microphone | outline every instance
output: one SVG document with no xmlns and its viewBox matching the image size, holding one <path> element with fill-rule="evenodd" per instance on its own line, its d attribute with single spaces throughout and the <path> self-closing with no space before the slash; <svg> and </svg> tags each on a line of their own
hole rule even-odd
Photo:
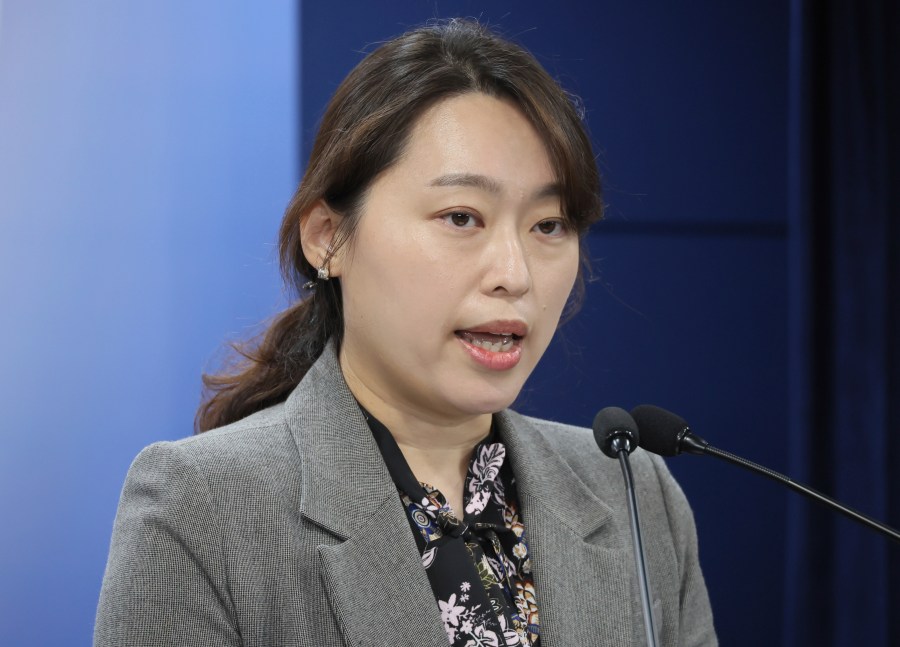
<svg viewBox="0 0 900 647">
<path fill-rule="evenodd" d="M 900 532 L 869 517 L 781 474 L 731 453 L 711 446 L 707 441 L 692 432 L 684 419 L 677 415 L 659 407 L 645 404 L 635 407 L 632 411 L 632 415 L 640 430 L 640 446 L 646 450 L 664 456 L 675 456 L 684 453 L 713 456 L 774 480 L 800 493 L 841 513 L 857 522 L 877 531 L 900 543 Z"/>
<path fill-rule="evenodd" d="M 596 414 L 593 424 L 593 431 L 595 440 L 603 453 L 611 458 L 617 458 L 620 451 L 629 454 L 638 447 L 639 441 L 638 427 L 631 415 L 623 409 L 616 407 L 606 407 Z"/>
<path fill-rule="evenodd" d="M 645 634 L 648 647 L 657 647 L 657 641 L 650 594 L 633 477 L 629 461 L 629 454 L 637 448 L 639 443 L 638 427 L 631 415 L 623 409 L 616 407 L 606 407 L 596 414 L 593 424 L 594 438 L 603 453 L 611 458 L 618 458 L 625 480 L 636 567 L 641 595 Z"/>
</svg>

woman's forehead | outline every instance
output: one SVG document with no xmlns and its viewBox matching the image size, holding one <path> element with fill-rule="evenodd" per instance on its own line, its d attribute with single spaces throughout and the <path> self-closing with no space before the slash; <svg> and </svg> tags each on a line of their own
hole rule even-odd
<svg viewBox="0 0 900 647">
<path fill-rule="evenodd" d="M 514 102 L 480 93 L 468 93 L 442 100 L 426 110 L 414 124 L 402 155 L 398 161 L 399 171 L 424 186 L 470 186 L 490 191 L 515 191 L 527 194 L 547 191 L 547 187 L 556 184 L 555 174 L 541 136 Z"/>
</svg>

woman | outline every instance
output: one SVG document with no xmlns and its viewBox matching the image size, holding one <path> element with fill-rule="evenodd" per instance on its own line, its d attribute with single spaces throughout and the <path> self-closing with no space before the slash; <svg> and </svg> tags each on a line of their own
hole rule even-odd
<svg viewBox="0 0 900 647">
<path fill-rule="evenodd" d="M 122 496 L 98 613 L 95 645 L 627 645 L 639 642 L 643 625 L 633 579 L 627 514 L 617 465 L 599 454 L 589 431 L 522 417 L 508 410 L 549 343 L 567 303 L 581 294 L 580 240 L 601 214 L 598 175 L 579 114 L 567 96 L 527 52 L 470 22 L 455 21 L 410 32 L 374 50 L 342 83 L 325 113 L 306 173 L 281 227 L 281 260 L 288 282 L 305 296 L 276 319 L 238 373 L 206 379 L 213 392 L 198 414 L 198 437 L 147 447 L 131 467 Z M 649 567 L 662 645 L 713 645 L 715 640 L 690 509 L 661 461 L 638 452 L 632 460 L 641 488 Z"/>
</svg>

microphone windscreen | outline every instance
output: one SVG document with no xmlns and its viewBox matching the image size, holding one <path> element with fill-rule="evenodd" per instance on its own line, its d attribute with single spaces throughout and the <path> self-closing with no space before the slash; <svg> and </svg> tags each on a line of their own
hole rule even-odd
<svg viewBox="0 0 900 647">
<path fill-rule="evenodd" d="M 626 435 L 631 437 L 633 443 L 632 447 L 636 447 L 639 441 L 638 426 L 628 412 L 618 407 L 606 407 L 596 414 L 593 424 L 593 431 L 595 440 L 600 448 L 607 456 L 613 457 L 617 456 L 610 446 L 614 437 L 621 435 Z"/>
<path fill-rule="evenodd" d="M 680 452 L 680 445 L 684 431 L 689 428 L 686 421 L 676 414 L 654 405 L 644 404 L 634 408 L 631 413 L 640 431 L 640 446 L 646 450 L 664 456 L 677 456 Z"/>
</svg>

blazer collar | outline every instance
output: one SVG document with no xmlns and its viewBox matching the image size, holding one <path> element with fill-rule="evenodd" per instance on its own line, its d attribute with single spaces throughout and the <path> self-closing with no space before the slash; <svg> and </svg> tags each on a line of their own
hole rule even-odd
<svg viewBox="0 0 900 647">
<path fill-rule="evenodd" d="M 387 499 L 397 497 L 397 492 L 360 408 L 343 379 L 333 342 L 329 343 L 320 357 L 287 400 L 285 411 L 288 425 L 299 448 L 303 475 L 300 506 L 302 515 L 343 539 L 350 537 L 376 513 Z"/>
<path fill-rule="evenodd" d="M 288 425 L 300 451 L 302 468 L 300 512 L 303 517 L 336 536 L 337 541 L 323 542 L 317 549 L 328 595 L 348 645 L 396 644 L 446 647 L 447 639 L 428 579 L 395 486 L 359 407 L 344 381 L 333 344 L 329 345 L 286 402 L 285 413 Z"/>
</svg>

